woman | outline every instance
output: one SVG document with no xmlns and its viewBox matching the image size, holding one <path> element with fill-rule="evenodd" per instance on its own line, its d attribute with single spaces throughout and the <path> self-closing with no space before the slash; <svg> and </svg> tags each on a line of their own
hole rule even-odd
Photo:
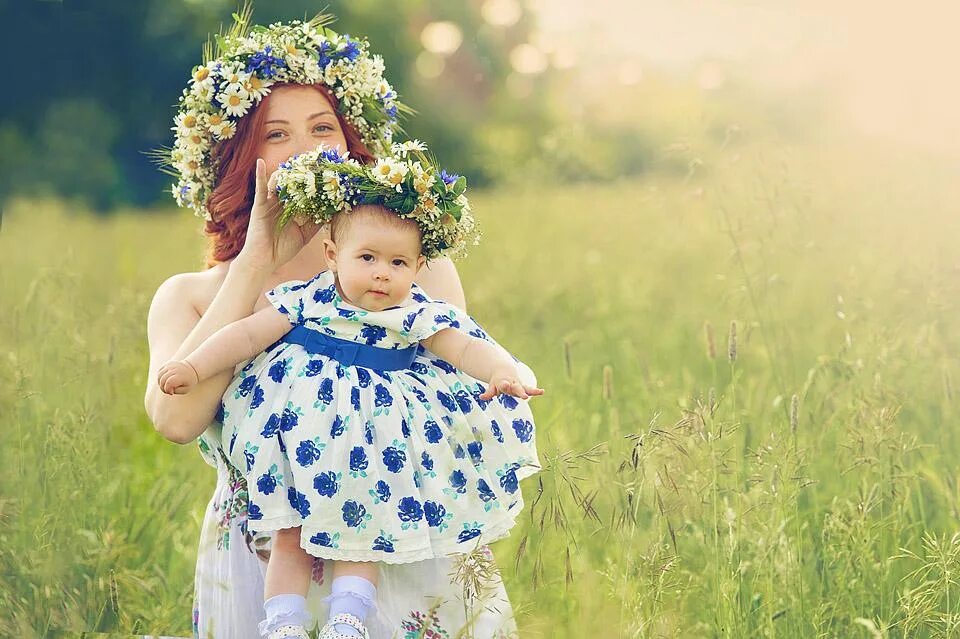
<svg viewBox="0 0 960 639">
<path fill-rule="evenodd" d="M 327 232 L 308 224 L 287 226 L 278 238 L 273 234 L 278 202 L 263 173 L 256 174 L 257 158 L 263 159 L 269 172 L 291 156 L 327 144 L 368 163 L 389 144 L 398 109 L 402 108 L 388 84 L 379 77 L 383 62 L 367 53 L 365 42 L 333 33 L 319 20 L 292 23 L 247 31 L 246 13 L 220 43 L 217 57 L 196 68 L 177 117 L 177 142 L 168 160 L 180 178 L 174 190 L 177 201 L 207 216 L 206 231 L 211 241 L 207 271 L 175 275 L 164 282 L 155 293 L 148 317 L 150 364 L 144 406 L 160 435 L 182 444 L 198 439 L 205 459 L 217 469 L 218 482 L 204 518 L 196 571 L 194 621 L 194 636 L 256 637 L 263 618 L 264 573 L 271 540 L 267 536 L 249 534 L 246 524 L 246 488 L 239 473 L 225 461 L 217 415 L 220 399 L 232 376 L 227 372 L 204 382 L 187 395 L 164 395 L 156 385 L 156 370 L 163 362 L 181 357 L 218 329 L 267 305 L 264 293 L 283 281 L 309 278 L 325 267 L 322 242 Z M 392 566 L 380 576 L 377 611 L 369 626 L 372 637 L 456 634 L 468 624 L 474 637 L 500 637 L 516 633 L 511 608 L 489 549 L 483 548 L 465 558 Z M 466 307 L 457 271 L 449 260 L 437 260 L 415 280 L 433 297 Z M 324 574 L 325 563 L 317 560 L 308 606 L 317 619 L 332 576 Z"/>
</svg>

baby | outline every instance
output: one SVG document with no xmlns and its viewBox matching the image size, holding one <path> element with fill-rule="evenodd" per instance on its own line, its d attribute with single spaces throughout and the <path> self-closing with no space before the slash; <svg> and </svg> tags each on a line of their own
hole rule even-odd
<svg viewBox="0 0 960 639">
<path fill-rule="evenodd" d="M 545 391 L 523 383 L 515 361 L 464 312 L 447 303 L 430 299 L 413 281 L 427 259 L 457 248 L 451 211 L 469 214 L 458 178 L 434 170 L 422 155 L 416 161 L 403 154 L 383 166 L 346 168 L 344 158 L 330 153 L 300 160 L 324 182 L 355 191 L 339 198 L 350 206 L 329 206 L 330 238 L 323 241 L 329 269 L 310 280 L 284 283 L 267 293 L 271 306 L 221 329 L 182 360 L 167 363 L 159 370 L 159 384 L 165 393 L 184 393 L 201 381 L 251 358 L 225 393 L 222 414 L 225 433 L 230 433 L 229 456 L 248 478 L 250 526 L 260 531 L 276 531 L 267 573 L 267 619 L 260 631 L 278 636 L 305 636 L 305 602 L 314 556 L 335 561 L 330 613 L 319 637 L 366 636 L 365 617 L 375 601 L 378 562 L 405 563 L 467 551 L 508 535 L 522 506 L 517 481 L 539 470 L 532 415 L 525 400 Z M 281 182 L 281 199 L 308 202 L 308 180 Z M 425 216 L 420 202 L 428 192 L 440 215 Z M 399 165 L 407 168 L 399 187 L 385 184 Z M 428 178 L 404 180 L 410 172 Z"/>
</svg>

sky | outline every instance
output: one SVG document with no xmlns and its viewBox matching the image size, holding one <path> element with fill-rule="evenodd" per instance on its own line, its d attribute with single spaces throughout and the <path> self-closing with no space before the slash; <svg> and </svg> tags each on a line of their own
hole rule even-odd
<svg viewBox="0 0 960 639">
<path fill-rule="evenodd" d="M 621 57 L 621 75 L 632 81 L 642 81 L 643 69 L 692 74 L 706 87 L 715 86 L 727 68 L 756 86 L 787 95 L 808 90 L 824 92 L 853 126 L 865 132 L 960 155 L 960 36 L 960 0 L 863 1 L 859 0 L 806 0 L 802 2 L 737 0 L 527 0 L 537 15 L 541 41 L 549 48 L 574 50 L 579 71 L 588 71 L 592 60 L 606 59 L 612 51 Z M 486 0 L 497 4 L 513 0 Z"/>
</svg>

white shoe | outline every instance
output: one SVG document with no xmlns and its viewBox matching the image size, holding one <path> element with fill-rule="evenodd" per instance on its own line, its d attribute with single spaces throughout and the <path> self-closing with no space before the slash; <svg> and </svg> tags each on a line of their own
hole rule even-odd
<svg viewBox="0 0 960 639">
<path fill-rule="evenodd" d="M 343 624 L 351 626 L 360 632 L 363 639 L 369 639 L 369 634 L 366 628 L 359 618 L 349 613 L 342 613 L 333 617 L 323 626 L 318 635 L 318 639 L 356 639 L 355 635 L 350 635 L 344 634 L 335 630 L 334 626 L 338 624 Z"/>
<path fill-rule="evenodd" d="M 309 639 L 309 635 L 303 625 L 295 624 L 293 625 L 284 625 L 277 628 L 269 635 L 269 639 Z"/>
</svg>

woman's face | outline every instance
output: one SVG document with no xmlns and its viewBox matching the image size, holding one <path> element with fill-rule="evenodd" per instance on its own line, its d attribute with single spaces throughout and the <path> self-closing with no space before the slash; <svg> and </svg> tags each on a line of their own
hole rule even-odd
<svg viewBox="0 0 960 639">
<path fill-rule="evenodd" d="M 259 133 L 260 137 L 259 156 L 264 159 L 269 172 L 276 170 L 280 164 L 294 155 L 313 150 L 321 144 L 336 148 L 341 152 L 347 151 L 346 140 L 332 105 L 323 93 L 312 87 L 301 85 L 283 85 L 271 91 L 266 105 L 267 109 L 263 128 Z"/>
</svg>

